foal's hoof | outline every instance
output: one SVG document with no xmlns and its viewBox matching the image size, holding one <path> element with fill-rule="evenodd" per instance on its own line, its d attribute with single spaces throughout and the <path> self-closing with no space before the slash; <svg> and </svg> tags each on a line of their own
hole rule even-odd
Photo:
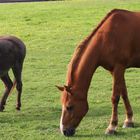
<svg viewBox="0 0 140 140">
<path fill-rule="evenodd" d="M 16 110 L 20 111 L 20 107 L 16 107 Z"/>
<path fill-rule="evenodd" d="M 124 122 L 123 128 L 133 128 L 134 127 L 134 123 L 132 122 Z"/>
<path fill-rule="evenodd" d="M 4 108 L 4 106 L 0 106 L 0 112 L 3 112 Z"/>
<path fill-rule="evenodd" d="M 105 132 L 106 135 L 116 135 L 117 133 L 117 131 L 115 130 L 107 129 Z"/>
</svg>

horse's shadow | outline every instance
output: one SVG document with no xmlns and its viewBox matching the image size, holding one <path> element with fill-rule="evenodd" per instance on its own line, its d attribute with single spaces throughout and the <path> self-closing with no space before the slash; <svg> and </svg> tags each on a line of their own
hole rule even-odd
<svg viewBox="0 0 140 140">
<path fill-rule="evenodd" d="M 113 135 L 107 135 L 104 133 L 96 134 L 98 133 L 88 134 L 77 134 L 73 137 L 78 138 L 96 138 L 103 137 L 101 138 L 105 137 L 104 138 L 112 137 L 116 138 L 114 137 L 119 137 L 119 138 L 123 137 L 124 139 L 125 136 L 130 137 L 132 137 L 132 134 L 139 134 L 140 123 L 135 123 L 135 124 L 134 128 L 127 128 L 123 129 L 125 128 L 120 129 L 119 127 L 119 130 Z M 127 131 L 125 130 L 129 130 L 129 132 Z"/>
</svg>

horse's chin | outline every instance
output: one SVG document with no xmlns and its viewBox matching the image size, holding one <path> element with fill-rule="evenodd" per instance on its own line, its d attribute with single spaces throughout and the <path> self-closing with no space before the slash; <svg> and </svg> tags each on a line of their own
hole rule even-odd
<svg viewBox="0 0 140 140">
<path fill-rule="evenodd" d="M 73 136 L 75 133 L 75 129 L 73 128 L 69 128 L 67 129 L 66 129 L 61 132 L 64 136 L 69 137 Z"/>
<path fill-rule="evenodd" d="M 73 127 L 65 128 L 64 125 L 61 124 L 60 126 L 60 130 L 63 135 L 69 137 L 74 135 L 75 133 L 76 128 Z"/>
</svg>

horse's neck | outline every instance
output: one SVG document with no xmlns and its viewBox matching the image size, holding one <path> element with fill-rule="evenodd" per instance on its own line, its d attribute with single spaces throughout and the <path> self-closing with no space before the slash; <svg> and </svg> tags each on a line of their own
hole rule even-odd
<svg viewBox="0 0 140 140">
<path fill-rule="evenodd" d="M 97 43 L 96 45 L 94 41 L 92 38 L 88 44 L 88 46 L 86 46 L 86 48 L 79 61 L 79 62 L 76 67 L 73 74 L 72 89 L 73 87 L 74 92 L 78 92 L 81 96 L 82 93 L 80 92 L 83 92 L 83 96 L 86 97 L 87 97 L 87 92 L 89 88 L 93 73 L 94 73 L 98 65 L 97 62 L 98 64 L 98 57 L 99 53 L 98 52 L 98 48 Z"/>
</svg>

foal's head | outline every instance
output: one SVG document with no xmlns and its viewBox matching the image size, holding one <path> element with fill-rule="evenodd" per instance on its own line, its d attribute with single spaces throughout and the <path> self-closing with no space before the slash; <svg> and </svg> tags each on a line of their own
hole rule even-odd
<svg viewBox="0 0 140 140">
<path fill-rule="evenodd" d="M 88 105 L 87 100 L 85 100 L 81 98 L 75 93 L 73 92 L 72 88 L 68 87 L 69 86 L 59 87 L 57 85 L 58 89 L 62 92 L 61 100 L 62 104 L 62 111 L 60 123 L 60 127 L 61 133 L 65 135 L 66 136 L 71 136 L 75 134 L 75 130 L 77 126 L 78 126 L 80 122 L 87 112 L 88 110 Z"/>
</svg>

